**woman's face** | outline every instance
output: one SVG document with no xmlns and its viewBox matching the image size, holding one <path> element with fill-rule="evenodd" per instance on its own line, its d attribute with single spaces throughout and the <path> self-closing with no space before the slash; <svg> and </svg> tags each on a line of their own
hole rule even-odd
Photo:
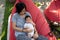
<svg viewBox="0 0 60 40">
<path fill-rule="evenodd" d="M 20 15 L 24 15 L 26 11 L 25 8 L 20 12 Z"/>
</svg>

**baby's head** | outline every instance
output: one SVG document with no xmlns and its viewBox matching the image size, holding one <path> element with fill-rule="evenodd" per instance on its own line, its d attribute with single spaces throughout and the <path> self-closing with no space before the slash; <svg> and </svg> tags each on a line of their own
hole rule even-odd
<svg viewBox="0 0 60 40">
<path fill-rule="evenodd" d="M 26 16 L 25 19 L 28 24 L 30 21 L 32 21 L 31 17 L 30 16 Z"/>
</svg>

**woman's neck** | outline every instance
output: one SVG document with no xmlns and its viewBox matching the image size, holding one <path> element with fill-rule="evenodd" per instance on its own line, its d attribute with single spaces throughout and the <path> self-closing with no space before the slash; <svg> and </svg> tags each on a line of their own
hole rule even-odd
<svg viewBox="0 0 60 40">
<path fill-rule="evenodd" d="M 23 18 L 25 18 L 25 14 L 21 15 L 21 14 L 19 15 Z"/>
</svg>

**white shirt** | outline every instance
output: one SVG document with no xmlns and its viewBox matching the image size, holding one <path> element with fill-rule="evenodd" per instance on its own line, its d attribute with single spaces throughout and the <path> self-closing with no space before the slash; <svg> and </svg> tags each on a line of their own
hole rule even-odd
<svg viewBox="0 0 60 40">
<path fill-rule="evenodd" d="M 34 29 L 33 24 L 29 23 L 25 23 L 24 28 L 28 28 L 32 30 L 33 31 L 27 34 L 30 35 L 31 38 L 34 34 Z"/>
</svg>

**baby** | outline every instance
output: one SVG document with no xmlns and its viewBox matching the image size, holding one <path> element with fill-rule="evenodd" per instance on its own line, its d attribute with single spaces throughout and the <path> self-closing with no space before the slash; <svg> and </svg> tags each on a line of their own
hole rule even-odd
<svg viewBox="0 0 60 40">
<path fill-rule="evenodd" d="M 31 38 L 33 39 L 31 40 L 35 40 L 32 38 L 34 34 L 34 25 L 35 25 L 32 20 L 30 16 L 26 16 L 25 18 L 26 22 L 24 26 L 24 28 L 28 28 L 32 30 L 32 32 L 27 33 L 28 37 Z"/>
</svg>

